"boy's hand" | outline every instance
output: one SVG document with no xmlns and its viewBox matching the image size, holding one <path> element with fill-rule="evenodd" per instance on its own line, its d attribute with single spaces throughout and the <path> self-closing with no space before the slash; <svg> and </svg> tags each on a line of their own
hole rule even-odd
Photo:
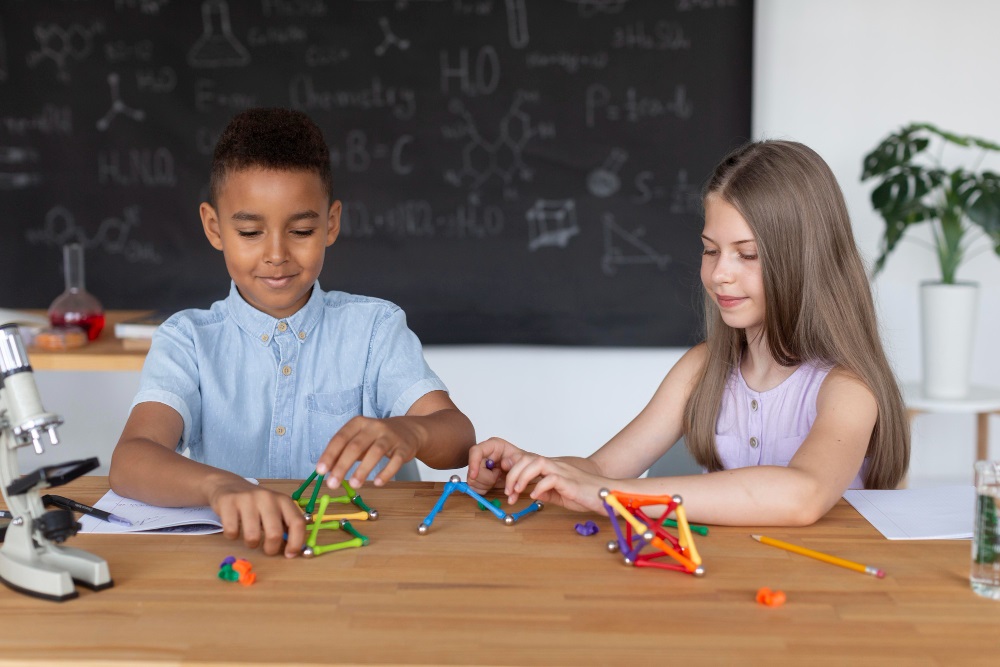
<svg viewBox="0 0 1000 667">
<path fill-rule="evenodd" d="M 469 462 L 467 478 L 467 482 L 471 488 L 481 494 L 499 486 L 505 475 L 514 465 L 518 461 L 528 453 L 520 449 L 508 441 L 494 437 L 472 447 L 469 452 Z M 492 461 L 494 466 L 491 470 L 487 465 L 487 461 Z"/>
<path fill-rule="evenodd" d="M 419 443 L 427 440 L 426 432 L 415 419 L 406 416 L 378 419 L 358 416 L 351 419 L 330 441 L 326 449 L 316 462 L 316 472 L 326 476 L 326 485 L 331 488 L 336 488 L 354 463 L 360 463 L 348 483 L 354 489 L 360 488 L 367 477 L 383 457 L 389 457 L 389 463 L 373 480 L 374 486 L 381 486 L 390 480 L 404 463 L 413 459 L 418 451 Z"/>
<path fill-rule="evenodd" d="M 257 486 L 243 479 L 227 480 L 213 488 L 209 496 L 212 509 L 220 516 L 223 524 L 223 534 L 229 539 L 236 539 L 242 534 L 246 547 L 255 548 L 262 544 L 264 553 L 274 556 L 280 552 L 283 544 L 285 557 L 294 557 L 301 554 L 305 536 L 305 522 L 303 513 L 290 496 Z"/>
</svg>

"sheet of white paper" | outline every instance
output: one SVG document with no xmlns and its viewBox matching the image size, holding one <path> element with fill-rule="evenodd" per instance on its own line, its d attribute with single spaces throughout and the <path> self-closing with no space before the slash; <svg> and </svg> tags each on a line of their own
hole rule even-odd
<svg viewBox="0 0 1000 667">
<path fill-rule="evenodd" d="M 971 539 L 973 530 L 975 494 L 973 485 L 950 485 L 937 487 L 891 490 L 848 490 L 843 497 L 854 507 L 880 532 L 889 540 L 944 539 Z"/>
<path fill-rule="evenodd" d="M 196 507 L 169 508 L 154 506 L 133 499 L 122 497 L 110 490 L 93 506 L 132 521 L 132 526 L 126 526 L 97 519 L 88 515 L 83 515 L 80 520 L 82 533 L 105 534 L 209 534 L 222 532 L 221 519 L 208 506 Z M 246 478 L 256 485 L 258 480 Z"/>
</svg>

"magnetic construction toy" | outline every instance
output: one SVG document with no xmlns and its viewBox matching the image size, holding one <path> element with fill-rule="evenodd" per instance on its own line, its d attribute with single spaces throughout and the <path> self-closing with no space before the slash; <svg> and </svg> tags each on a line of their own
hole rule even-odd
<svg viewBox="0 0 1000 667">
<path fill-rule="evenodd" d="M 542 502 L 534 501 L 524 509 L 514 514 L 508 514 L 482 496 L 471 489 L 466 482 L 462 482 L 459 476 L 453 474 L 446 484 L 441 496 L 431 511 L 418 527 L 418 533 L 422 535 L 426 533 L 449 496 L 455 491 L 459 491 L 468 495 L 478 502 L 481 510 L 488 510 L 507 525 L 512 525 L 524 516 L 539 511 L 543 508 Z"/>
<path fill-rule="evenodd" d="M 347 495 L 336 497 L 326 495 L 318 497 L 325 476 L 314 471 L 291 496 L 304 511 L 308 532 L 306 543 L 303 549 L 303 555 L 307 557 L 318 556 L 331 551 L 368 545 L 369 538 L 361 534 L 351 525 L 350 520 L 377 520 L 379 511 L 367 506 L 362 499 L 345 480 L 341 485 L 345 490 Z M 317 545 L 319 530 L 336 529 L 349 533 L 353 538 L 342 542 L 324 545 Z M 341 503 L 350 503 L 360 508 L 358 512 L 338 514 L 327 514 L 327 509 L 330 502 Z M 314 489 L 308 499 L 303 498 L 304 491 L 315 481 Z"/>
<path fill-rule="evenodd" d="M 641 567 L 651 567 L 686 572 L 700 577 L 704 575 L 701 558 L 697 552 L 680 495 L 665 496 L 635 495 L 601 489 L 599 495 L 618 539 L 608 542 L 607 547 L 610 552 L 621 552 L 626 565 Z M 662 526 L 645 514 L 641 508 L 648 505 L 666 505 L 665 515 L 673 512 L 676 517 L 678 537 L 673 536 Z M 654 547 L 659 551 L 640 553 L 646 546 Z M 668 556 L 676 562 L 671 563 L 654 560 Z M 623 534 L 618 517 L 625 520 L 625 531 Z"/>
</svg>

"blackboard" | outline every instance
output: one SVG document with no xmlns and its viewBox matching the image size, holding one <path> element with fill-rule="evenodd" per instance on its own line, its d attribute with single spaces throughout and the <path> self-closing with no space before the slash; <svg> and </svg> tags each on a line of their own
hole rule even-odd
<svg viewBox="0 0 1000 667">
<path fill-rule="evenodd" d="M 330 250 L 321 280 L 323 287 L 376 296 L 399 303 L 424 343 L 522 343 L 592 345 L 688 345 L 699 336 L 700 189 L 717 160 L 749 137 L 753 2 L 748 0 L 49 0 L 5 0 L 0 9 L 0 307 L 45 308 L 63 289 L 61 245 L 76 241 L 86 246 L 86 286 L 108 309 L 206 307 L 229 292 L 223 258 L 204 239 L 196 209 L 205 196 L 214 141 L 233 114 L 250 106 L 286 106 L 304 110 L 322 127 L 330 148 L 335 190 L 345 209 L 342 236 Z"/>
</svg>

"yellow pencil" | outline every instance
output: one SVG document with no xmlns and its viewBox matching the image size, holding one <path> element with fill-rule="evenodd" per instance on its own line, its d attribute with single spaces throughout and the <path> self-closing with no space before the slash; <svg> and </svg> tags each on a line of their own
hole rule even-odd
<svg viewBox="0 0 1000 667">
<path fill-rule="evenodd" d="M 764 536 L 758 535 L 752 535 L 753 539 L 766 544 L 792 552 L 863 573 L 872 575 L 878 578 L 883 578 L 885 574 L 883 570 L 873 567 L 850 561 L 806 548 Z"/>
</svg>

